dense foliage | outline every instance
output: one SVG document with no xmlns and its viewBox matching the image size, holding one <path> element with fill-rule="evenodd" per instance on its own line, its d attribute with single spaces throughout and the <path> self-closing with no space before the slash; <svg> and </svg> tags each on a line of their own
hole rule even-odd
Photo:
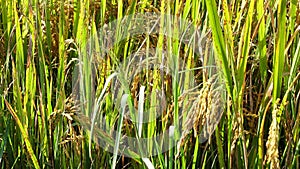
<svg viewBox="0 0 300 169">
<path fill-rule="evenodd" d="M 300 2 L 296 0 L 239 0 L 227 1 L 205 0 L 176 0 L 172 1 L 158 0 L 111 0 L 50 0 L 0 0 L 0 168 L 7 168 L 254 168 L 300 168 L 300 85 L 299 81 L 300 73 Z M 163 140 L 167 135 L 163 135 L 161 139 L 144 147 L 130 140 L 128 144 L 135 144 L 136 149 L 127 149 L 121 146 L 127 136 L 138 140 L 163 133 L 168 129 L 175 132 L 170 135 L 176 140 Z M 132 118 L 136 115 L 155 120 L 148 123 L 136 123 Z M 154 152 L 142 156 L 137 152 L 142 152 L 147 148 Z M 168 145 L 170 149 L 163 149 L 161 145 Z M 131 156 L 121 155 L 125 152 Z"/>
</svg>

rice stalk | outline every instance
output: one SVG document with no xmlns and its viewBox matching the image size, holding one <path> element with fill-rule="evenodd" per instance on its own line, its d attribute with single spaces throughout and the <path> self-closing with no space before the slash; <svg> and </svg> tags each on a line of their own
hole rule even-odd
<svg viewBox="0 0 300 169">
<path fill-rule="evenodd" d="M 270 168 L 276 168 L 274 169 L 280 168 L 279 159 L 278 145 L 279 139 L 278 134 L 279 136 L 279 125 L 277 121 L 277 114 L 278 114 L 280 110 L 278 108 L 274 108 L 276 109 L 272 111 L 272 120 L 273 118 L 271 125 L 269 129 L 269 135 L 266 144 L 267 151 L 266 156 L 267 163 L 270 163 Z"/>
<path fill-rule="evenodd" d="M 35 155 L 33 151 L 32 146 L 29 140 L 28 135 L 22 124 L 22 123 L 19 118 L 18 116 L 11 106 L 8 102 L 9 101 L 5 100 L 5 103 L 8 109 L 15 120 L 20 130 L 26 146 L 30 157 L 33 162 L 35 168 L 38 169 L 40 168 L 39 164 Z"/>
</svg>

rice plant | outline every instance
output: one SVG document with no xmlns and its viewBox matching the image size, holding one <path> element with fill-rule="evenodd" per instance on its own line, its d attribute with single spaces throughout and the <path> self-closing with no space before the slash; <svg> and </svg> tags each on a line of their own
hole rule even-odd
<svg viewBox="0 0 300 169">
<path fill-rule="evenodd" d="M 223 1 L 215 0 L 177 0 L 173 1 L 159 0 L 113 0 L 109 1 L 89 0 L 0 0 L 0 168 L 181 168 L 300 168 L 300 79 L 300 2 L 295 0 L 252 0 Z"/>
</svg>

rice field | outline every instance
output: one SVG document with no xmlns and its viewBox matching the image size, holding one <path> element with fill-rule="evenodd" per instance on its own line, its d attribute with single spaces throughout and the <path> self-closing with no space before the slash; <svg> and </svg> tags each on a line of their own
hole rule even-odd
<svg viewBox="0 0 300 169">
<path fill-rule="evenodd" d="M 0 0 L 0 169 L 15 168 L 166 168 L 172 169 L 191 168 L 300 168 L 300 163 L 300 0 L 237 0 L 229 1 L 207 0 L 130 0 L 126 1 L 118 0 Z"/>
</svg>

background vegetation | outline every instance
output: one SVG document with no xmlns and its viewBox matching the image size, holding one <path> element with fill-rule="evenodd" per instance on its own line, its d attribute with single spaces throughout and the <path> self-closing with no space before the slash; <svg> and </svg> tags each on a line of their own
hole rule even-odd
<svg viewBox="0 0 300 169">
<path fill-rule="evenodd" d="M 187 168 L 300 168 L 300 126 L 300 85 L 299 81 L 300 41 L 300 2 L 296 0 L 234 0 L 230 1 L 202 0 L 169 1 L 161 0 L 114 0 L 110 1 L 84 0 L 48 0 L 44 1 L 32 0 L 0 0 L 0 9 L 0 168 Z M 142 158 L 131 152 L 134 158 L 117 156 L 98 145 L 89 130 L 84 130 L 84 126 L 95 126 L 94 133 L 106 141 L 115 152 L 119 151 L 114 140 L 94 123 L 103 117 L 107 128 L 113 128 L 120 133 L 136 137 L 149 137 L 161 132 L 172 125 L 182 124 L 182 135 L 179 142 L 170 151 L 155 150 L 157 155 L 147 158 Z M 181 28 L 176 18 L 167 18 L 170 22 L 161 22 L 158 33 L 150 35 L 146 34 L 126 38 L 110 48 L 107 52 L 103 52 L 103 40 L 94 34 L 110 22 L 128 15 L 147 12 L 152 12 L 163 18 L 167 15 L 173 15 L 189 21 L 195 28 L 190 43 L 182 43 L 178 34 Z M 132 53 L 139 53 L 138 57 L 153 58 L 154 55 L 159 59 L 152 70 L 142 69 L 143 74 L 137 75 L 132 69 L 125 71 L 119 64 L 131 59 Z M 154 116 L 159 111 L 163 112 L 156 121 L 138 127 L 125 117 L 127 111 L 133 114 L 133 108 L 142 109 L 149 109 L 149 116 Z M 115 85 L 110 81 L 116 73 L 124 72 L 123 77 L 135 77 L 130 80 L 121 77 L 122 90 L 129 95 L 129 110 L 119 103 L 124 95 L 114 96 Z M 78 63 L 82 64 L 82 75 L 83 97 L 77 100 L 73 90 L 74 84 L 73 69 Z M 172 61 L 173 67 L 172 77 L 158 70 L 163 56 Z M 90 66 L 88 39 L 92 39 L 101 44 L 94 43 L 93 48 L 100 57 L 95 57 L 96 66 Z M 89 115 L 95 105 L 100 107 L 91 121 Z M 99 102 L 91 103 L 83 100 L 93 100 L 93 85 Z M 143 85 L 146 99 L 144 105 L 141 93 Z M 165 91 L 165 97 L 156 93 L 157 89 Z M 199 44 L 206 46 L 202 52 L 198 51 Z M 203 130 L 208 132 L 203 136 L 209 140 L 201 140 Z M 163 36 L 165 30 L 174 37 Z M 165 103 L 155 102 L 160 97 Z M 93 74 L 95 81 L 87 79 Z M 163 50 L 173 55 L 163 55 Z M 151 48 L 160 49 L 153 52 Z M 198 86 L 191 90 L 190 86 Z M 204 37 L 202 42 L 199 37 Z"/>
</svg>

